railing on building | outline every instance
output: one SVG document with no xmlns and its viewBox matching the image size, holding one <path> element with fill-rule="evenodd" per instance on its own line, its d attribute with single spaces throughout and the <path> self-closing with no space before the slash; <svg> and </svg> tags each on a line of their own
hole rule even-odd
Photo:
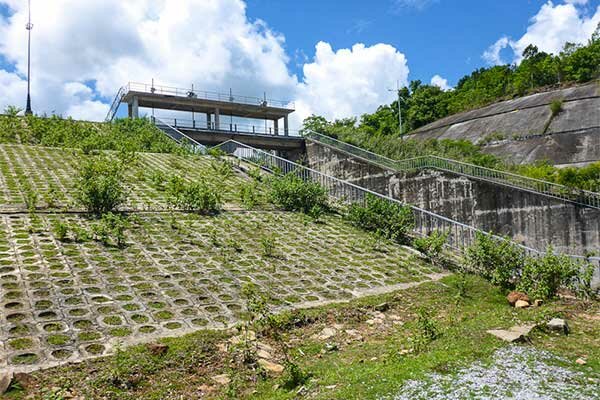
<svg viewBox="0 0 600 400">
<path fill-rule="evenodd" d="M 435 169 L 460 175 L 488 182 L 535 193 L 549 197 L 578 204 L 587 207 L 600 208 L 600 193 L 571 188 L 566 186 L 519 175 L 435 156 L 424 156 L 401 160 L 394 160 L 324 135 L 311 131 L 304 131 L 303 136 L 307 139 L 336 148 L 349 154 L 385 168 L 397 171 L 406 171 L 424 169 Z"/>
<path fill-rule="evenodd" d="M 300 135 L 298 130 L 288 130 L 288 134 L 286 135 L 284 128 L 280 126 L 276 130 L 274 126 L 264 126 L 264 124 L 246 124 L 234 122 L 228 122 L 221 120 L 218 128 L 218 130 L 214 121 L 209 122 L 204 119 L 195 120 L 189 119 L 160 117 L 161 121 L 165 121 L 175 128 L 190 130 L 205 131 L 231 132 L 235 133 L 259 135 L 266 135 L 292 136 L 298 138 Z"/>
<path fill-rule="evenodd" d="M 349 204 L 357 203 L 364 205 L 367 196 L 371 195 L 387 201 L 409 207 L 412 211 L 414 218 L 414 233 L 419 236 L 427 235 L 434 231 L 441 231 L 448 232 L 447 247 L 459 254 L 463 253 L 466 248 L 474 243 L 477 233 L 492 236 L 498 240 L 508 240 L 473 227 L 411 205 L 407 205 L 395 199 L 356 185 L 324 174 L 318 171 L 277 156 L 268 152 L 256 149 L 236 141 L 231 140 L 214 147 L 240 160 L 254 164 L 270 171 L 275 171 L 285 174 L 293 172 L 304 180 L 317 182 L 326 189 L 330 197 L 342 203 Z M 587 257 L 575 255 L 568 255 L 572 260 L 580 262 L 587 262 L 595 266 L 596 278 L 600 272 L 600 257 Z M 544 252 L 521 245 L 515 244 L 523 249 L 524 253 L 529 256 L 540 256 Z"/>
</svg>

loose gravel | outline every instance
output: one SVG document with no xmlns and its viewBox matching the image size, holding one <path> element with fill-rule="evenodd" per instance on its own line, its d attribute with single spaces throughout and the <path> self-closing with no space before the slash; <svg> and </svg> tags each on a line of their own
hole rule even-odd
<svg viewBox="0 0 600 400">
<path fill-rule="evenodd" d="M 548 352 L 521 346 L 511 346 L 497 350 L 490 364 L 478 362 L 451 375 L 430 374 L 426 379 L 407 381 L 397 395 L 384 399 L 403 400 L 429 399 L 427 400 L 470 399 L 492 400 L 503 399 L 551 400 L 564 399 L 600 399 L 600 374 L 587 375 L 559 365 L 563 360 Z"/>
</svg>

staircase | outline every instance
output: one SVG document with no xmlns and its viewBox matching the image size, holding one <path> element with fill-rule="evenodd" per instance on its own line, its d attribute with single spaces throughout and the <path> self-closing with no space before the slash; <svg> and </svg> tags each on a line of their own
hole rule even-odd
<svg viewBox="0 0 600 400">
<path fill-rule="evenodd" d="M 381 167 L 401 172 L 428 169 L 433 169 L 512 188 L 526 191 L 552 198 L 577 204 L 582 206 L 600 209 L 600 193 L 576 189 L 553 183 L 506 172 L 430 155 L 401 160 L 394 160 L 324 135 L 311 131 L 303 133 L 306 139 L 331 147 Z"/>
<path fill-rule="evenodd" d="M 166 134 L 170 138 L 175 141 L 182 146 L 186 146 L 191 148 L 193 152 L 198 153 L 205 154 L 207 150 L 206 146 L 203 145 L 193 139 L 187 135 L 183 133 L 171 125 L 156 117 L 152 117 L 151 119 L 156 127 Z"/>
</svg>

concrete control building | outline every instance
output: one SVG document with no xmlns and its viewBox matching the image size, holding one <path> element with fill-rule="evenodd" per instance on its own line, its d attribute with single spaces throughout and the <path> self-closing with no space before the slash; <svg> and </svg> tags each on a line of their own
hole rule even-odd
<svg viewBox="0 0 600 400">
<path fill-rule="evenodd" d="M 127 104 L 129 118 L 139 118 L 141 108 L 156 110 L 176 111 L 177 118 L 158 117 L 154 119 L 158 127 L 167 126 L 178 130 L 201 144 L 209 146 L 216 145 L 231 139 L 265 150 L 275 150 L 292 159 L 297 159 L 304 150 L 304 140 L 298 135 L 291 132 L 289 126 L 289 117 L 295 110 L 292 102 L 253 97 L 194 90 L 193 86 L 187 89 L 139 83 L 129 83 L 120 89 L 106 118 L 107 122 L 113 120 L 120 104 Z"/>
</svg>

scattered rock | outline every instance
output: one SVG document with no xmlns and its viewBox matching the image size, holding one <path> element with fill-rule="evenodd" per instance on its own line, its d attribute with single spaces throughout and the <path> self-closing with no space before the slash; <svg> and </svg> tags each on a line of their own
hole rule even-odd
<svg viewBox="0 0 600 400">
<path fill-rule="evenodd" d="M 543 300 L 539 299 L 535 299 L 533 305 L 536 307 L 541 307 L 539 306 L 543 305 Z"/>
<path fill-rule="evenodd" d="M 388 303 L 386 302 L 379 304 L 374 307 L 375 310 L 380 312 L 384 312 L 389 310 L 390 307 Z"/>
<path fill-rule="evenodd" d="M 576 361 L 576 363 L 580 365 L 584 365 L 587 364 L 587 361 L 582 358 L 578 358 Z"/>
<path fill-rule="evenodd" d="M 260 359 L 258 362 L 260 366 L 261 366 L 266 370 L 270 372 L 279 374 L 279 373 L 283 372 L 284 368 L 282 365 L 268 361 L 269 360 Z"/>
<path fill-rule="evenodd" d="M 0 372 L 0 395 L 4 394 L 9 387 L 12 381 L 13 375 L 12 377 L 12 372 Z"/>
<path fill-rule="evenodd" d="M 529 302 L 522 300 L 517 300 L 515 304 L 515 308 L 526 308 L 530 306 Z"/>
<path fill-rule="evenodd" d="M 270 353 L 264 350 L 259 348 L 257 351 L 257 354 L 258 358 L 270 360 L 272 357 Z"/>
<path fill-rule="evenodd" d="M 169 346 L 161 343 L 149 343 L 151 344 L 147 344 L 147 348 L 152 355 L 157 356 L 161 356 L 165 354 L 168 350 Z"/>
<path fill-rule="evenodd" d="M 549 330 L 561 332 L 565 334 L 566 336 L 569 332 L 569 328 L 567 322 L 563 319 L 558 318 L 554 318 L 547 323 L 547 327 Z"/>
<path fill-rule="evenodd" d="M 505 341 L 510 342 L 514 342 L 524 340 L 530 332 L 537 325 L 525 325 L 521 326 L 514 326 L 506 330 L 488 330 L 487 333 L 491 334 Z"/>
<path fill-rule="evenodd" d="M 335 343 L 326 343 L 325 348 L 325 349 L 327 352 L 331 352 L 339 350 L 339 346 Z"/>
<path fill-rule="evenodd" d="M 231 381 L 231 380 L 228 374 L 223 374 L 221 375 L 213 376 L 211 379 L 217 383 L 221 385 L 228 385 Z"/>
<path fill-rule="evenodd" d="M 13 379 L 17 382 L 26 390 L 33 390 L 37 385 L 37 381 L 31 374 L 25 373 L 15 373 Z"/>
<path fill-rule="evenodd" d="M 262 342 L 258 342 L 256 343 L 258 348 L 265 351 L 266 352 L 271 353 L 273 352 L 273 348 L 269 345 L 265 343 Z"/>
<path fill-rule="evenodd" d="M 363 340 L 363 338 L 360 332 L 360 331 L 353 329 L 348 329 L 350 330 L 346 330 L 345 332 L 352 340 L 359 341 Z"/>
<path fill-rule="evenodd" d="M 520 292 L 516 291 L 512 291 L 507 295 L 507 299 L 508 301 L 511 306 L 515 306 L 518 300 L 519 302 L 519 300 L 528 302 L 529 303 L 530 300 L 527 294 Z"/>
<path fill-rule="evenodd" d="M 321 332 L 321 333 L 316 336 L 317 339 L 322 340 L 326 340 L 336 335 L 337 331 L 335 329 L 331 328 L 324 328 Z"/>
</svg>

